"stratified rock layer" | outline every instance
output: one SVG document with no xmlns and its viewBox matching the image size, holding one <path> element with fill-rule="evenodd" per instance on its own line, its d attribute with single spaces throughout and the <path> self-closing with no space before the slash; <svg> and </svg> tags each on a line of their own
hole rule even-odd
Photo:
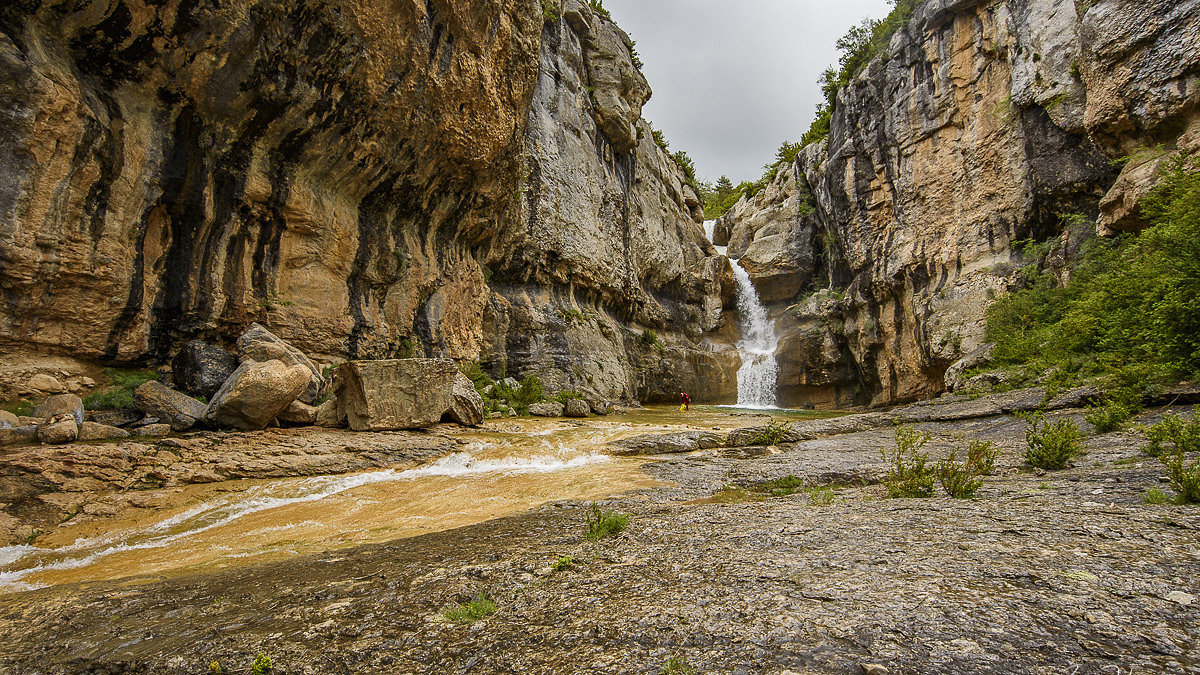
<svg viewBox="0 0 1200 675">
<path fill-rule="evenodd" d="M 380 431 L 425 428 L 437 423 L 446 415 L 463 424 L 477 424 L 483 420 L 483 401 L 452 361 L 433 359 L 394 359 L 396 360 L 352 361 L 339 365 L 335 372 L 335 388 L 338 404 L 344 411 L 351 429 L 358 431 Z"/>
<path fill-rule="evenodd" d="M 935 396 L 944 390 L 946 369 L 982 344 L 985 308 L 1017 280 L 1013 271 L 1025 263 L 1015 241 L 1060 238 L 1064 248 L 1078 250 L 1081 236 L 1139 227 L 1135 205 L 1154 183 L 1154 166 L 1173 154 L 1200 152 L 1200 2 L 1101 0 L 1085 3 L 1068 0 L 928 0 L 917 9 L 889 46 L 839 93 L 828 140 L 805 147 L 793 165 L 782 167 L 773 184 L 731 209 L 717 229 L 729 232 L 731 258 L 740 256 L 763 295 L 774 301 L 780 328 L 780 395 L 785 404 L 845 405 L 852 403 L 887 404 Z M 1062 226 L 1073 213 L 1098 223 L 1084 228 Z M 1123 171 L 1114 159 L 1128 155 Z"/>
<path fill-rule="evenodd" d="M 547 23 L 541 6 L 529 0 L 369 0 L 347 4 L 310 0 L 241 0 L 153 3 L 142 0 L 21 0 L 0 6 L 0 102 L 0 349 L 67 354 L 93 360 L 166 360 L 190 338 L 225 346 L 257 321 L 318 362 L 422 355 L 482 361 L 493 374 L 536 372 L 554 388 L 590 389 L 597 398 L 626 399 L 685 388 L 707 398 L 730 398 L 737 362 L 722 312 L 732 298 L 728 266 L 705 243 L 695 220 L 700 202 L 671 158 L 654 144 L 639 111 L 651 91 L 632 60 L 632 40 L 586 3 L 571 0 Z M 667 349 L 651 352 L 635 340 L 645 330 L 656 331 Z M 696 380 L 694 360 L 719 376 Z M 582 325 L 560 319 L 586 315 Z"/>
</svg>

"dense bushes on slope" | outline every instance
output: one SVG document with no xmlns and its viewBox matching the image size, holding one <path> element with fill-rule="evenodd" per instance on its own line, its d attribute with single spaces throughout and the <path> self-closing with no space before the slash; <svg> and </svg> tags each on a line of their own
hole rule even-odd
<svg viewBox="0 0 1200 675">
<path fill-rule="evenodd" d="M 1145 199 L 1141 210 L 1151 226 L 1139 234 L 1094 242 L 1066 284 L 1058 287 L 1048 273 L 1033 273 L 1026 288 L 998 301 L 988 311 L 987 338 L 995 343 L 994 362 L 1031 377 L 1049 372 L 1052 381 L 1067 383 L 1098 377 L 1108 378 L 1110 387 L 1149 386 L 1200 376 L 1200 157 L 1180 158 L 1164 172 L 1160 186 Z"/>
</svg>

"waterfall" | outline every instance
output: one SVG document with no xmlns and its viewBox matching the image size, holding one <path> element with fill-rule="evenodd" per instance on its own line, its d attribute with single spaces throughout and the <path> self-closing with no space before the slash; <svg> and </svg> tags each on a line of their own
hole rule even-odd
<svg viewBox="0 0 1200 675">
<path fill-rule="evenodd" d="M 739 318 L 743 337 L 737 344 L 742 360 L 742 365 L 737 373 L 738 395 L 737 406 L 752 408 L 773 408 L 777 406 L 776 387 L 778 369 L 775 354 L 778 342 L 773 321 L 769 319 L 747 272 L 736 260 L 730 259 L 737 284 Z M 711 242 L 713 237 L 715 221 L 705 221 L 705 232 Z M 717 250 L 724 256 L 727 249 L 718 245 Z"/>
</svg>

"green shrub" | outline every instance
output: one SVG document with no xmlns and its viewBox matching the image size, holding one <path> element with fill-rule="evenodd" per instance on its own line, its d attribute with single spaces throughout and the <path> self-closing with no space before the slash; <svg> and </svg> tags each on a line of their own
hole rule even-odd
<svg viewBox="0 0 1200 675">
<path fill-rule="evenodd" d="M 1084 414 L 1084 419 L 1095 427 L 1097 433 L 1107 433 L 1121 429 L 1141 410 L 1141 397 L 1135 393 L 1128 391 L 1124 391 L 1107 396 L 1102 403 L 1089 405 L 1087 410 Z"/>
<path fill-rule="evenodd" d="M 460 625 L 471 624 L 496 612 L 498 608 L 494 603 L 483 594 L 480 594 L 466 604 L 455 604 L 444 609 L 441 614 L 442 619 L 448 622 Z"/>
<path fill-rule="evenodd" d="M 1063 419 L 1053 422 L 1047 422 L 1043 410 L 1024 413 L 1017 413 L 1017 417 L 1027 423 L 1025 459 L 1031 466 L 1047 470 L 1057 470 L 1065 468 L 1071 460 L 1085 453 L 1083 446 L 1084 435 L 1075 422 L 1069 419 Z"/>
<path fill-rule="evenodd" d="M 696 669 L 689 665 L 684 657 L 677 655 L 671 657 L 665 662 L 660 671 L 661 675 L 695 675 Z"/>
<path fill-rule="evenodd" d="M 84 401 L 84 408 L 90 410 L 108 410 L 134 408 L 133 391 L 146 382 L 157 379 L 158 375 L 154 369 L 138 369 L 104 368 L 103 373 L 105 378 L 109 380 L 110 384 L 99 389 L 90 394 Z"/>
<path fill-rule="evenodd" d="M 481 364 L 477 361 L 471 361 L 458 364 L 460 371 L 471 381 L 478 393 L 482 395 L 484 390 L 489 386 L 495 384 L 495 381 L 483 371 Z"/>
<path fill-rule="evenodd" d="M 990 441 L 971 441 L 968 446 L 966 454 L 967 464 L 978 475 L 989 475 L 993 472 L 998 450 Z"/>
<path fill-rule="evenodd" d="M 1143 503 L 1157 505 L 1171 503 L 1173 500 L 1170 495 L 1157 488 L 1151 488 L 1144 493 L 1143 498 Z"/>
<path fill-rule="evenodd" d="M 595 12 L 607 19 L 611 20 L 611 17 L 608 11 L 603 7 L 602 0 L 589 0 L 588 4 Z"/>
<path fill-rule="evenodd" d="M 777 444 L 791 429 L 790 423 L 782 422 L 772 422 L 760 433 L 753 437 L 750 441 L 750 445 L 759 446 L 772 446 Z"/>
<path fill-rule="evenodd" d="M 702 189 L 695 173 L 695 166 L 693 161 L 685 151 L 681 150 L 669 155 L 684 175 L 684 183 L 692 187 L 698 194 L 702 194 Z"/>
<path fill-rule="evenodd" d="M 1173 413 L 1168 413 L 1157 423 L 1142 429 L 1149 442 L 1142 451 L 1158 458 L 1168 451 L 1166 444 L 1170 445 L 1171 449 L 1186 453 L 1200 452 L 1200 409 L 1194 409 L 1193 418 L 1189 420 Z"/>
<path fill-rule="evenodd" d="M 655 332 L 647 329 L 642 332 L 638 339 L 639 344 L 649 347 L 656 347 L 660 354 L 665 351 L 665 346 L 656 334 Z"/>
<path fill-rule="evenodd" d="M 765 482 L 754 487 L 755 491 L 765 493 L 772 497 L 788 496 L 796 493 L 800 491 L 804 488 L 804 484 L 803 480 L 791 474 L 789 474 L 781 478 Z"/>
<path fill-rule="evenodd" d="M 1162 453 L 1159 458 L 1166 469 L 1169 485 L 1177 494 L 1177 502 L 1184 504 L 1200 503 L 1200 456 L 1188 463 L 1182 449 L 1177 449 L 1173 452 Z"/>
<path fill-rule="evenodd" d="M 1180 503 L 1200 503 L 1200 456 L 1188 463 L 1188 455 L 1200 454 L 1200 414 L 1194 414 L 1193 420 L 1185 420 L 1176 414 L 1168 414 L 1160 422 L 1145 429 L 1145 433 L 1150 442 L 1144 451 L 1157 457 L 1166 470 L 1169 485 L 1177 494 L 1176 500 Z"/>
<path fill-rule="evenodd" d="M 940 484 L 952 498 L 969 498 L 974 496 L 977 491 L 983 484 L 983 480 L 976 467 L 967 459 L 961 463 L 957 462 L 958 449 L 954 449 L 949 456 L 939 461 L 935 468 L 935 474 Z"/>
<path fill-rule="evenodd" d="M 834 490 L 829 487 L 813 487 L 808 490 L 810 505 L 817 506 L 823 506 L 831 504 L 836 500 L 836 495 Z"/>
<path fill-rule="evenodd" d="M 545 397 L 541 381 L 535 374 L 528 374 L 515 390 L 503 381 L 496 381 L 488 397 L 494 401 L 493 408 L 498 408 L 500 402 L 505 402 L 521 415 L 527 414 L 530 405 L 544 401 Z M 485 399 L 485 409 L 488 404 Z"/>
<path fill-rule="evenodd" d="M 541 4 L 544 23 L 548 24 L 556 22 L 559 17 L 557 4 L 552 0 L 541 0 Z"/>
<path fill-rule="evenodd" d="M 997 344 L 993 356 L 995 363 L 1037 374 L 1054 367 L 1066 383 L 1106 375 L 1137 384 L 1140 389 L 1200 375 L 1200 157 L 1185 157 L 1167 163 L 1158 186 L 1142 201 L 1142 214 L 1151 225 L 1139 234 L 1112 240 L 1095 240 L 1088 245 L 1065 286 L 1057 286 L 1054 276 L 1032 266 L 1027 287 L 993 304 L 988 311 L 986 339 Z"/>
<path fill-rule="evenodd" d="M 584 398 L 583 394 L 577 391 L 561 391 L 551 398 L 550 400 L 555 401 L 565 406 L 569 400 L 580 400 Z"/>
<path fill-rule="evenodd" d="M 265 654 L 260 652 L 255 658 L 251 666 L 250 671 L 251 675 L 267 675 L 273 670 L 273 664 L 271 658 Z"/>
<path fill-rule="evenodd" d="M 36 407 L 33 401 L 23 399 L 7 403 L 1 408 L 18 416 L 31 416 Z"/>
<path fill-rule="evenodd" d="M 584 538 L 590 541 L 596 541 L 604 537 L 617 534 L 624 530 L 628 522 L 628 516 L 620 513 L 603 511 L 598 503 L 592 502 L 586 515 L 587 530 Z"/>
<path fill-rule="evenodd" d="M 574 566 L 573 556 L 567 555 L 561 557 L 554 562 L 551 569 L 556 572 L 567 570 Z"/>
<path fill-rule="evenodd" d="M 891 465 L 883 481 L 891 498 L 917 498 L 932 497 L 935 478 L 932 469 L 926 466 L 928 459 L 927 454 L 919 451 L 932 436 L 927 432 L 919 432 L 908 426 L 896 426 L 895 433 L 896 446 L 890 451 L 881 447 L 880 453 L 884 460 Z"/>
<path fill-rule="evenodd" d="M 585 316 L 582 311 L 568 308 L 570 309 L 561 309 L 557 311 L 557 315 L 565 321 L 568 325 L 572 325 L 577 322 L 581 323 L 585 320 Z"/>
</svg>

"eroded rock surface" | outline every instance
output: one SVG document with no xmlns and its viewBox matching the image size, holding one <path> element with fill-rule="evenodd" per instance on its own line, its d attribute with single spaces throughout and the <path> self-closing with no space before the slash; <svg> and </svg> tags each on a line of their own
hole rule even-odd
<svg viewBox="0 0 1200 675">
<path fill-rule="evenodd" d="M 356 431 L 376 431 L 425 428 L 436 424 L 448 415 L 465 424 L 477 424 L 482 421 L 483 411 L 482 399 L 452 361 L 433 359 L 397 359 L 373 361 L 352 361 L 339 365 L 335 372 L 335 389 L 337 405 L 347 417 L 350 428 Z"/>
<path fill-rule="evenodd" d="M 0 607 L 0 666 L 15 674 L 96 669 L 195 673 L 215 659 L 230 669 L 247 667 L 256 653 L 268 653 L 287 672 L 560 672 L 564 669 L 609 673 L 662 671 L 672 659 L 705 673 L 864 672 L 864 663 L 899 672 L 1103 672 L 1115 665 L 1136 672 L 1189 672 L 1197 667 L 1195 647 L 1200 637 L 1200 555 L 1195 546 L 1200 520 L 1194 507 L 1143 504 L 1145 490 L 1161 485 L 1162 466 L 1139 452 L 1144 440 L 1134 431 L 1089 437 L 1089 454 L 1073 468 L 1040 476 L 1019 471 L 1025 424 L 1004 416 L 921 425 L 934 436 L 927 448 L 937 460 L 968 434 L 1001 447 L 996 474 L 987 478 L 978 499 L 885 499 L 878 447 L 894 442 L 891 429 L 880 428 L 779 446 L 778 453 L 736 460 L 713 448 L 657 462 L 649 470 L 677 484 L 608 500 L 602 507 L 630 515 L 625 532 L 596 542 L 584 540 L 586 504 L 551 504 L 527 514 L 379 545 L 175 578 L 69 585 L 9 595 Z M 751 485 L 791 474 L 816 487 L 832 483 L 833 504 L 816 506 L 808 492 L 745 503 L 715 503 L 710 497 L 728 485 Z M 498 612 L 468 627 L 438 620 L 443 608 L 481 594 L 496 602 Z M 1155 409 L 1138 418 L 1148 424 L 1163 414 Z M 1083 422 L 1076 410 L 1050 413 Z"/>
<path fill-rule="evenodd" d="M 299 364 L 288 366 L 276 359 L 264 362 L 246 361 L 231 375 L 209 403 L 204 413 L 204 421 L 211 426 L 250 430 L 263 429 L 312 385 L 312 372 L 306 367 Z"/>
<path fill-rule="evenodd" d="M 682 388 L 710 400 L 732 398 L 737 359 L 724 309 L 733 305 L 728 265 L 708 247 L 698 226 L 699 200 L 672 159 L 655 145 L 640 111 L 651 90 L 633 61 L 632 42 L 609 18 L 574 0 L 547 22 L 541 6 L 528 0 L 330 3 L 286 0 L 168 3 L 45 0 L 0 6 L 0 125 L 0 278 L 8 303 L 0 325 L 0 349 L 65 354 L 88 360 L 166 361 L 189 339 L 227 346 L 256 321 L 319 363 L 418 355 L 481 361 L 493 375 L 538 373 L 554 390 L 576 389 L 610 400 L 650 399 Z M 0 377 L 0 390 L 28 391 L 31 377 L 49 394 L 71 389 L 60 372 Z M 656 331 L 665 349 L 637 341 L 643 330 Z"/>
<path fill-rule="evenodd" d="M 780 396 L 785 405 L 892 404 L 937 396 L 944 390 L 946 369 L 982 344 L 986 306 L 1020 281 L 1017 271 L 1029 262 L 1014 241 L 1057 239 L 1058 250 L 1072 252 L 1095 233 L 1138 228 L 1137 203 L 1155 183 L 1156 168 L 1175 154 L 1200 151 L 1200 2 L 1187 1 L 1063 0 L 932 0 L 921 4 L 883 52 L 840 92 L 828 140 L 809 145 L 760 192 L 731 209 L 716 229 L 728 233 L 731 258 L 740 256 L 763 296 L 772 300 L 780 331 Z M 1084 226 L 1063 226 L 1062 214 L 1084 216 Z"/>
<path fill-rule="evenodd" d="M 149 381 L 139 386 L 133 393 L 134 404 L 149 417 L 153 417 L 171 425 L 172 430 L 181 431 L 189 429 L 205 417 L 207 406 L 198 400 L 168 387 L 157 381 Z"/>
<path fill-rule="evenodd" d="M 172 374 L 175 386 L 194 396 L 212 397 L 239 365 L 237 357 L 221 348 L 193 339 L 184 344 L 172 361 Z"/>
</svg>

